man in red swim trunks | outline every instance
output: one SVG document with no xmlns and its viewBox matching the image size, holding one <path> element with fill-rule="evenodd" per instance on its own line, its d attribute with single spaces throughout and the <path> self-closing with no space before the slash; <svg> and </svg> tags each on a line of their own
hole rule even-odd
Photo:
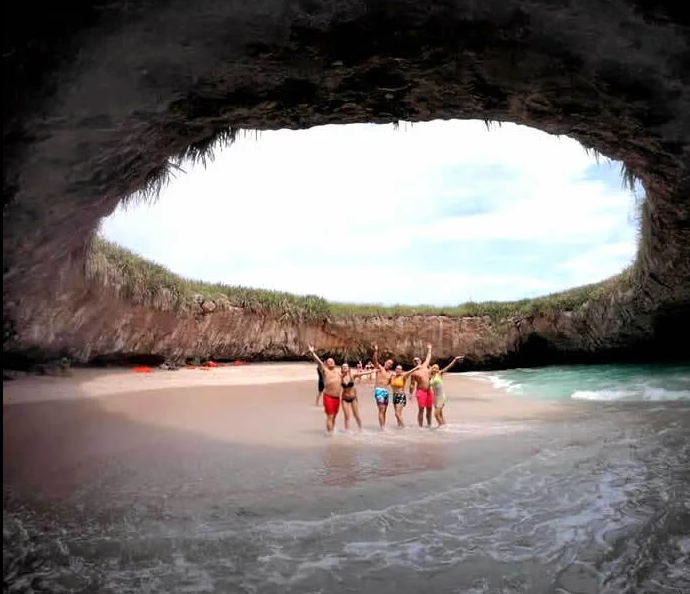
<svg viewBox="0 0 690 594">
<path fill-rule="evenodd" d="M 321 369 L 323 374 L 323 382 L 324 386 L 323 393 L 323 404 L 326 417 L 326 429 L 329 434 L 332 434 L 335 424 L 335 420 L 340 408 L 340 402 L 342 389 L 341 382 L 341 372 L 336 366 L 335 362 L 332 358 L 328 358 L 325 362 L 321 361 L 316 354 L 313 346 L 309 346 L 309 351 Z"/>
<path fill-rule="evenodd" d="M 427 427 L 431 427 L 434 402 L 434 395 L 430 385 L 431 371 L 430 365 L 432 345 L 429 343 L 427 346 L 427 354 L 423 363 L 417 356 L 414 360 L 414 365 L 420 367 L 411 375 L 409 391 L 411 397 L 414 393 L 416 397 L 418 405 L 418 422 L 420 429 L 424 424 L 424 414 L 426 411 Z"/>
</svg>

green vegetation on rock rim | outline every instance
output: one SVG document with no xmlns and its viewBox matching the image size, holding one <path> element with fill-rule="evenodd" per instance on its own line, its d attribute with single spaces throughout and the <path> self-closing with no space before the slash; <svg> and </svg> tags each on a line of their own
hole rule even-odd
<svg viewBox="0 0 690 594">
<path fill-rule="evenodd" d="M 98 280 L 105 286 L 117 284 L 121 297 L 131 299 L 136 303 L 168 310 L 183 311 L 199 301 L 213 301 L 218 308 L 238 307 L 259 313 L 292 319 L 313 320 L 353 316 L 384 316 L 419 315 L 461 317 L 476 317 L 487 316 L 496 319 L 544 314 L 575 310 L 586 302 L 600 299 L 616 291 L 626 291 L 632 286 L 633 266 L 629 267 L 616 276 L 601 282 L 539 297 L 509 302 L 491 301 L 481 303 L 469 302 L 453 306 L 360 304 L 331 302 L 315 295 L 297 295 L 285 292 L 209 283 L 184 278 L 163 267 L 101 237 L 95 237 L 92 242 L 87 263 L 87 276 Z"/>
</svg>

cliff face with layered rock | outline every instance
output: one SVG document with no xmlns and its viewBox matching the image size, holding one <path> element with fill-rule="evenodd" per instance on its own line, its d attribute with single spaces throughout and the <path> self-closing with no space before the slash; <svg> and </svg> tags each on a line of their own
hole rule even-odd
<svg viewBox="0 0 690 594">
<path fill-rule="evenodd" d="M 546 362 L 553 353 L 598 353 L 642 349 L 655 353 L 674 340 L 687 341 L 690 295 L 690 143 L 689 29 L 682 2 L 634 0 L 539 2 L 521 0 L 447 1 L 390 0 L 336 3 L 260 1 L 230 4 L 211 0 L 133 3 L 96 1 L 77 13 L 56 4 L 38 8 L 29 2 L 18 4 L 3 34 L 3 343 L 5 354 L 67 352 L 83 360 L 97 354 L 137 352 L 183 357 L 206 353 L 226 357 L 296 357 L 310 338 L 332 347 L 378 340 L 397 356 L 408 356 L 428 338 L 442 344 L 439 355 L 465 350 L 483 360 L 533 352 Z M 83 257 L 86 243 L 101 219 L 136 191 L 156 189 L 184 158 L 203 159 L 218 140 L 230 142 L 239 130 L 297 129 L 326 124 L 414 122 L 442 118 L 477 118 L 531 125 L 549 133 L 568 135 L 607 156 L 623 162 L 629 174 L 643 182 L 647 196 L 641 227 L 642 238 L 632 293 L 591 304 L 582 311 L 509 321 L 418 319 L 337 319 L 324 326 L 261 318 L 252 313 L 218 308 L 204 315 L 184 312 L 175 315 L 153 304 L 139 305 L 65 272 L 70 262 Z"/>
<path fill-rule="evenodd" d="M 225 299 L 210 299 L 197 296 L 182 307 L 172 307 L 166 299 L 139 299 L 124 294 L 115 270 L 109 270 L 109 281 L 105 282 L 101 271 L 84 275 L 75 269 L 62 279 L 62 288 L 57 295 L 28 299 L 18 309 L 21 332 L 15 339 L 15 353 L 33 354 L 35 361 L 66 358 L 79 363 L 94 361 L 122 363 L 143 357 L 175 364 L 204 359 L 262 361 L 304 359 L 309 345 L 314 344 L 319 352 L 352 361 L 370 357 L 372 343 L 379 343 L 383 355 L 408 364 L 415 355 L 423 355 L 427 341 L 434 345 L 434 359 L 443 360 L 458 354 L 465 354 L 464 370 L 605 359 L 654 348 L 655 332 L 652 317 L 634 310 L 633 292 L 611 288 L 605 295 L 586 302 L 571 311 L 536 312 L 532 315 L 497 318 L 488 316 L 458 317 L 435 315 L 343 315 L 314 319 L 288 314 L 278 316 L 233 306 Z"/>
</svg>

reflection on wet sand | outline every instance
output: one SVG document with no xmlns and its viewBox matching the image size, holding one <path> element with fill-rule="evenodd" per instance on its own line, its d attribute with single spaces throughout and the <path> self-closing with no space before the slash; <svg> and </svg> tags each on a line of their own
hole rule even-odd
<svg viewBox="0 0 690 594">
<path fill-rule="evenodd" d="M 342 444 L 333 443 L 323 450 L 323 468 L 320 475 L 322 484 L 330 486 L 350 486 L 363 481 L 370 481 L 385 477 L 396 476 L 424 470 L 443 470 L 448 463 L 447 450 L 442 444 L 421 443 L 416 445 L 401 441 L 392 443 L 373 445 L 367 442 L 365 436 L 361 436 L 359 442 Z"/>
<path fill-rule="evenodd" d="M 411 421 L 405 430 L 390 429 L 380 433 L 376 427 L 376 409 L 370 399 L 361 402 L 365 427 L 363 434 L 349 434 L 339 431 L 333 438 L 324 437 L 322 409 L 313 406 L 313 383 L 293 381 L 274 385 L 215 385 L 219 378 L 211 378 L 212 385 L 196 385 L 90 397 L 84 385 L 99 385 L 99 393 L 107 388 L 107 382 L 88 373 L 89 382 L 67 377 L 59 395 L 71 384 L 80 398 L 52 398 L 56 395 L 42 383 L 51 401 L 35 402 L 42 391 L 32 392 L 32 403 L 4 405 L 3 434 L 4 479 L 16 489 L 53 500 L 88 496 L 107 506 L 108 499 L 124 500 L 135 493 L 138 500 L 147 499 L 147 490 L 155 491 L 157 495 L 183 493 L 204 500 L 248 493 L 287 482 L 333 486 L 351 485 L 422 470 L 442 470 L 457 451 L 453 443 L 505 429 L 486 421 L 487 410 L 504 413 L 506 396 L 481 384 L 474 392 L 480 403 L 456 405 L 454 412 L 463 417 L 462 423 L 449 425 L 445 431 L 419 430 Z M 552 414 L 553 407 L 528 404 L 512 410 L 514 415 Z M 21 395 L 21 380 L 8 385 L 6 397 L 16 403 Z M 466 391 L 478 384 L 470 380 L 466 387 L 458 377 L 456 392 Z M 130 377 L 114 374 L 116 391 Z M 404 414 L 413 422 L 415 409 L 409 405 Z M 447 380 L 451 387 L 455 377 Z"/>
</svg>

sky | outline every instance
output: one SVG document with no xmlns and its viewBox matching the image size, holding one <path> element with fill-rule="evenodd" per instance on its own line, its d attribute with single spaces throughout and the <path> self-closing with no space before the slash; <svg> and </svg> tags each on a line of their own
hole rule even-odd
<svg viewBox="0 0 690 594">
<path fill-rule="evenodd" d="M 221 152 L 207 166 L 186 164 L 154 203 L 139 202 L 117 210 L 102 222 L 101 235 L 186 277 L 206 281 L 318 295 L 334 301 L 397 304 L 456 305 L 467 301 L 512 300 L 549 293 L 604 279 L 621 271 L 635 258 L 637 230 L 636 199 L 621 183 L 618 163 L 596 159 L 571 138 L 552 136 L 532 128 L 510 124 L 487 128 L 482 121 L 435 121 L 421 124 L 327 126 L 298 131 L 283 130 L 246 135 Z"/>
</svg>

